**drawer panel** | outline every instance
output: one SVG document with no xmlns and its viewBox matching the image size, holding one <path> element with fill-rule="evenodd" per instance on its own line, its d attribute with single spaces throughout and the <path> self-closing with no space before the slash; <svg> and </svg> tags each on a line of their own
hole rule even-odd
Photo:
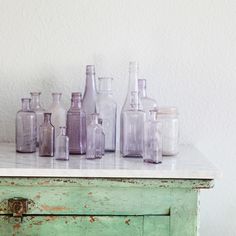
<svg viewBox="0 0 236 236">
<path fill-rule="evenodd" d="M 168 189 L 157 189 L 139 188 L 105 187 L 86 187 L 62 186 L 58 187 L 48 186 L 44 187 L 40 186 L 16 186 L 12 187 L 6 186 L 0 186 L 0 214 L 11 214 L 11 213 L 8 207 L 8 198 L 20 197 L 29 199 L 29 207 L 27 214 L 42 214 L 87 215 L 145 215 L 149 214 L 162 215 L 169 215 L 171 202 L 170 198 L 172 195 Z"/>
<path fill-rule="evenodd" d="M 1 235 L 8 236 L 46 236 L 63 236 L 68 235 L 73 236 L 77 235 L 86 236 L 143 236 L 143 217 L 141 216 L 118 217 L 106 216 L 33 216 L 23 217 L 22 222 L 18 219 L 13 217 L 5 216 L 0 216 L 0 229 Z"/>
</svg>

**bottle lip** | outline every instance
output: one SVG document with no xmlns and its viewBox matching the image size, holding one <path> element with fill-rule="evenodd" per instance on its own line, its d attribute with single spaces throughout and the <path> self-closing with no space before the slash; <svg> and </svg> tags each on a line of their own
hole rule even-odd
<svg viewBox="0 0 236 236">
<path fill-rule="evenodd" d="M 41 92 L 30 92 L 31 97 L 32 96 L 36 96 L 41 95 Z"/>
<path fill-rule="evenodd" d="M 169 107 L 160 107 L 156 110 L 158 110 L 158 115 L 178 115 L 178 111 L 177 107 L 173 107 L 171 106 Z"/>
<path fill-rule="evenodd" d="M 31 101 L 33 99 L 29 98 L 21 98 L 22 103 L 24 101 Z"/>
<path fill-rule="evenodd" d="M 72 97 L 77 96 L 81 96 L 82 98 L 82 93 L 80 92 L 72 92 Z"/>
<path fill-rule="evenodd" d="M 60 92 L 52 92 L 52 95 L 62 95 L 62 93 Z"/>
<path fill-rule="evenodd" d="M 52 113 L 50 112 L 44 112 L 44 115 L 52 115 Z"/>
<path fill-rule="evenodd" d="M 91 74 L 95 75 L 95 65 L 86 65 L 86 74 Z"/>
<path fill-rule="evenodd" d="M 141 87 L 146 87 L 146 79 L 138 79 L 138 86 Z"/>
</svg>

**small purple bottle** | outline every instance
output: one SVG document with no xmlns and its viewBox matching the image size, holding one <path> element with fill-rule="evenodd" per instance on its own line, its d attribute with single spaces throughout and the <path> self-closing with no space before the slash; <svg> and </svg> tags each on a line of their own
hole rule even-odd
<svg viewBox="0 0 236 236">
<path fill-rule="evenodd" d="M 31 153 L 36 152 L 37 128 L 36 117 L 36 116 L 35 112 L 31 110 L 30 105 L 31 99 L 29 98 L 22 98 L 22 108 L 21 110 L 17 112 L 16 119 L 16 150 L 17 152 L 26 153 Z"/>
<path fill-rule="evenodd" d="M 51 113 L 44 113 L 44 121 L 42 125 L 40 126 L 39 131 L 39 156 L 45 156 L 52 157 L 54 156 L 55 144 L 55 129 L 53 125 L 51 123 Z"/>
<path fill-rule="evenodd" d="M 82 108 L 82 94 L 79 92 L 74 92 L 76 93 L 72 93 L 71 103 L 71 107 L 67 113 L 67 128 L 66 132 L 68 137 L 69 137 L 69 150 L 70 154 L 85 154 L 86 152 L 86 117 L 85 113 Z"/>
</svg>

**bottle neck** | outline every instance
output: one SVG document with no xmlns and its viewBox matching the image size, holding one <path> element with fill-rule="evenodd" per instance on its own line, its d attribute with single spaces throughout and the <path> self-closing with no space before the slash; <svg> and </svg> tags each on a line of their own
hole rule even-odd
<svg viewBox="0 0 236 236">
<path fill-rule="evenodd" d="M 31 99 L 22 99 L 22 111 L 30 111 L 31 110 L 30 105 L 30 103 Z"/>
<path fill-rule="evenodd" d="M 94 124 L 98 124 L 98 114 L 96 113 L 92 114 L 91 115 L 91 122 Z"/>
<path fill-rule="evenodd" d="M 157 118 L 158 110 L 150 110 L 149 113 L 149 117 L 150 121 L 157 121 Z"/>
<path fill-rule="evenodd" d="M 94 65 L 87 65 L 86 70 L 86 78 L 85 93 L 93 94 L 95 92 L 96 94 L 97 89 L 96 91 L 95 76 L 95 69 Z"/>
<path fill-rule="evenodd" d="M 74 109 L 81 109 L 82 107 L 82 98 L 80 97 L 72 97 L 71 102 L 71 108 Z"/>
<path fill-rule="evenodd" d="M 99 79 L 98 77 L 99 83 L 99 94 L 108 95 L 112 95 L 112 82 L 113 78 L 107 77 L 100 77 Z"/>
<path fill-rule="evenodd" d="M 44 113 L 44 123 L 52 124 L 51 123 L 51 113 Z"/>
<path fill-rule="evenodd" d="M 54 93 L 53 95 L 52 93 L 53 101 L 54 104 L 59 104 L 61 99 L 61 94 L 59 93 Z"/>
<path fill-rule="evenodd" d="M 144 87 L 140 88 L 139 86 L 139 95 L 142 99 L 142 97 L 147 97 L 146 88 Z"/>
<path fill-rule="evenodd" d="M 60 127 L 60 135 L 62 136 L 66 136 L 66 128 L 64 127 Z"/>
<path fill-rule="evenodd" d="M 136 62 L 130 62 L 129 67 L 129 92 L 134 91 L 138 92 L 138 63 Z"/>
<path fill-rule="evenodd" d="M 41 108 L 40 99 L 40 93 L 31 93 L 31 106 L 35 108 Z"/>
</svg>

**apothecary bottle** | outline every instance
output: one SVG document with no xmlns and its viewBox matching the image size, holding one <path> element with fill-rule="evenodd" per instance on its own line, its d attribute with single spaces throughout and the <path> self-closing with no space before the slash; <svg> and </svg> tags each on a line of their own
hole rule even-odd
<svg viewBox="0 0 236 236">
<path fill-rule="evenodd" d="M 67 135 L 66 137 L 66 128 L 64 127 L 59 127 L 60 129 L 60 134 L 56 137 L 55 150 L 55 159 L 58 160 L 65 160 L 65 161 L 69 160 L 69 139 Z"/>
<path fill-rule="evenodd" d="M 61 103 L 61 99 L 62 93 L 52 93 L 53 102 L 52 103 L 48 110 L 49 113 L 52 113 L 51 120 L 53 127 L 54 125 L 55 131 L 55 136 L 58 136 L 60 133 L 60 127 L 65 127 L 66 125 L 66 111 L 62 105 Z"/>
<path fill-rule="evenodd" d="M 157 104 L 156 100 L 147 96 L 146 87 L 146 83 L 147 85 L 146 79 L 138 79 L 138 87 L 140 102 L 141 100 L 142 107 L 146 114 L 146 119 L 148 119 L 150 118 L 149 114 L 150 115 L 149 111 L 155 109 L 157 109 Z"/>
<path fill-rule="evenodd" d="M 145 121 L 144 132 L 144 156 L 143 158 L 144 162 L 153 163 L 157 164 L 162 162 L 162 134 L 161 132 L 162 124 L 161 122 L 157 120 L 157 109 L 153 110 L 151 110 L 149 115 L 149 119 Z"/>
<path fill-rule="evenodd" d="M 104 132 L 105 134 L 105 151 L 114 152 L 116 149 L 116 125 L 117 109 L 117 105 L 113 98 L 112 87 L 112 82 L 113 78 L 107 77 L 100 77 L 99 79 L 98 77 L 99 83 L 99 90 L 97 99 L 96 104 L 96 110 L 98 114 L 99 112 L 99 117 L 102 119 Z"/>
<path fill-rule="evenodd" d="M 95 66 L 93 65 L 87 65 L 86 68 L 86 82 L 85 89 L 83 97 L 82 105 L 83 109 L 86 114 L 87 124 L 88 125 L 91 120 L 90 121 L 91 116 L 90 115 L 96 112 L 96 105 L 97 93 L 95 79 Z"/>
<path fill-rule="evenodd" d="M 39 156 L 45 156 L 52 157 L 54 156 L 55 146 L 55 129 L 53 125 L 51 123 L 51 113 L 44 113 L 44 120 L 43 124 L 41 124 L 39 131 Z"/>
<path fill-rule="evenodd" d="M 140 100 L 138 96 L 138 62 L 130 62 L 129 67 L 129 86 L 127 96 L 124 104 L 122 108 L 120 119 L 120 148 L 121 152 L 124 157 L 143 157 L 143 142 L 144 130 L 145 112 L 141 108 L 141 104 Z"/>
<path fill-rule="evenodd" d="M 16 119 L 16 150 L 17 152 L 28 153 L 32 153 L 36 151 L 37 130 L 36 116 L 35 112 L 31 110 L 30 105 L 31 99 L 29 98 L 22 98 L 22 108 L 21 110 L 17 112 Z"/>
<path fill-rule="evenodd" d="M 45 111 L 42 107 L 40 103 L 40 98 L 41 92 L 32 92 L 30 93 L 31 97 L 31 109 L 36 113 L 37 123 L 37 146 L 39 146 L 39 130 L 40 126 L 44 121 L 44 111 Z"/>
<path fill-rule="evenodd" d="M 86 159 L 93 159 L 102 158 L 104 145 L 103 142 L 104 142 L 103 131 L 102 127 L 98 122 L 98 115 L 99 114 L 95 113 L 89 116 L 91 116 L 90 120 L 92 121 L 88 124 L 87 129 L 87 142 L 86 155 Z"/>
<path fill-rule="evenodd" d="M 158 109 L 158 113 L 157 117 L 158 119 L 162 124 L 162 143 L 163 143 L 162 147 L 162 151 L 163 155 L 168 155 L 166 156 L 173 155 L 177 155 L 179 151 L 179 123 L 178 112 L 176 107 L 161 107 Z"/>
<path fill-rule="evenodd" d="M 85 113 L 82 108 L 82 94 L 79 92 L 74 92 L 76 93 L 72 93 L 71 103 L 71 107 L 67 113 L 67 122 L 66 129 L 67 137 L 68 135 L 70 141 L 69 144 L 69 152 L 72 154 L 85 154 L 86 150 L 86 117 Z"/>
</svg>

